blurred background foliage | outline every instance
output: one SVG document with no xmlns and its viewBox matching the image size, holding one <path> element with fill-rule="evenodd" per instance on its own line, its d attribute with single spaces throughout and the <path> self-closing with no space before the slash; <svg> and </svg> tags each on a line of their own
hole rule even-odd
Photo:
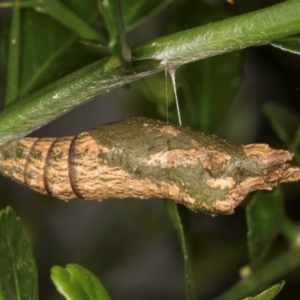
<svg viewBox="0 0 300 300">
<path fill-rule="evenodd" d="M 159 200 L 106 200 L 101 203 L 78 200 L 67 203 L 48 197 L 42 196 L 1 177 L 0 186 L 0 209 L 10 204 L 21 218 L 34 249 L 34 255 L 38 265 L 40 298 L 46 300 L 63 299 L 57 293 L 49 275 L 51 266 L 75 263 L 83 266 L 100 278 L 113 299 L 184 299 L 183 267 L 179 243 L 167 214 L 164 202 Z M 244 143 L 260 142 L 268 143 L 275 148 L 288 148 L 296 152 L 296 159 L 298 163 L 300 104 L 300 56 L 267 45 L 214 57 L 183 66 L 176 72 L 177 86 L 183 124 L 204 132 L 217 134 L 232 141 Z M 191 248 L 197 299 L 212 299 L 234 284 L 239 278 L 239 270 L 248 264 L 246 211 L 243 204 L 234 215 L 214 217 L 190 212 L 180 206 Z M 105 48 L 83 41 L 79 42 L 77 35 L 50 14 L 44 14 L 27 8 L 22 16 L 21 78 L 19 96 L 25 96 L 57 79 L 106 55 Z M 169 119 L 178 123 L 171 82 L 163 72 L 141 80 L 126 87 L 115 90 L 76 109 L 33 133 L 34 136 L 60 136 L 74 134 L 100 124 L 114 121 L 129 116 L 144 116 L 166 120 L 166 100 Z M 280 2 L 272 0 L 238 0 L 238 8 L 222 0 L 194 1 L 190 0 L 158 1 L 139 1 L 123 0 L 122 5 L 130 46 L 164 35 L 259 9 Z M 282 185 L 279 209 L 297 223 L 300 218 L 299 183 Z M 91 28 L 104 28 L 97 17 L 96 1 L 66 0 L 62 2 L 82 19 L 90 21 Z M 276 299 L 300 299 L 300 268 L 285 276 L 286 284 Z M 0 97 L 4 98 L 5 68 L 4 64 L 7 50 L 2 38 L 7 34 L 11 11 L 0 9 L 2 56 L 0 71 Z M 266 253 L 268 260 L 288 248 L 286 241 L 275 232 L 271 232 Z M 99 33 L 99 40 L 105 39 L 105 32 L 88 30 L 92 39 Z M 267 192 L 259 192 L 260 199 L 275 199 Z M 255 256 L 255 249 L 249 254 Z M 138 3 L 146 4 L 139 8 Z M 251 195 L 245 202 L 250 201 Z"/>
</svg>

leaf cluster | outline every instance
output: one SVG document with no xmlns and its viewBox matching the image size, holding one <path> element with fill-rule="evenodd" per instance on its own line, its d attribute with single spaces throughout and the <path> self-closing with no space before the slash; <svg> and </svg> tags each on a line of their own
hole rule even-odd
<svg viewBox="0 0 300 300">
<path fill-rule="evenodd" d="M 4 109 L 0 116 L 0 143 L 25 135 L 96 96 L 121 86 L 130 85 L 129 92 L 138 111 L 147 116 L 177 121 L 175 102 L 170 82 L 165 74 L 170 70 L 176 70 L 177 85 L 183 124 L 210 133 L 217 132 L 224 136 L 232 136 L 231 121 L 238 119 L 238 128 L 249 129 L 234 99 L 237 90 L 243 82 L 241 52 L 236 51 L 250 46 L 268 44 L 295 54 L 300 52 L 300 38 L 296 34 L 300 32 L 298 11 L 300 7 L 299 2 L 291 0 L 253 12 L 260 7 L 250 7 L 249 3 L 241 1 L 237 4 L 248 13 L 231 8 L 206 4 L 200 1 L 142 0 L 103 1 L 63 0 L 17 0 L 1 3 L 0 7 L 12 7 L 12 16 L 7 26 L 3 45 L 3 58 L 6 69 L 6 83 Z M 240 272 L 239 281 L 216 299 L 273 299 L 283 288 L 284 282 L 279 280 L 300 266 L 299 229 L 285 211 L 285 200 L 290 194 L 278 187 L 273 193 L 258 192 L 246 201 L 247 245 L 250 260 L 239 260 L 248 264 Z M 205 270 L 205 279 L 209 278 L 211 270 L 220 273 L 236 272 L 240 265 L 233 268 L 224 264 L 227 256 L 232 263 L 239 259 L 229 241 L 222 241 L 222 237 L 206 239 L 204 230 L 197 227 L 197 237 L 193 239 L 193 226 L 188 221 L 200 222 L 203 227 L 212 222 L 204 217 L 196 217 L 173 203 L 166 201 L 166 208 L 179 241 L 183 258 L 184 279 L 186 299 L 196 299 L 196 295 L 201 294 L 200 269 Z M 13 210 L 8 207 L 0 212 L 0 299 L 38 299 L 38 286 L 37 269 L 31 247 Z M 90 231 L 86 244 L 94 244 L 90 241 L 98 240 L 100 245 L 87 252 L 97 257 L 97 263 L 105 270 L 119 263 L 120 257 L 126 256 L 126 244 L 134 244 L 125 234 L 137 228 L 136 224 L 124 228 L 123 219 L 136 220 L 141 213 L 140 221 L 147 235 L 143 238 L 137 235 L 150 251 L 153 246 L 146 240 L 160 241 L 167 236 L 168 228 L 163 222 L 159 223 L 128 203 L 116 210 L 106 232 L 102 227 L 94 234 Z M 77 264 L 69 264 L 64 268 L 55 265 L 51 270 L 51 278 L 59 293 L 67 299 L 111 299 L 103 285 L 93 274 Z M 292 105 L 284 105 L 272 102 L 258 105 L 276 134 L 275 142 L 295 153 L 295 162 L 300 163 L 299 145 L 300 141 L 299 115 Z M 164 18 L 162 34 L 166 36 L 134 46 L 128 43 L 126 35 L 153 16 Z M 180 291 L 181 284 L 173 278 L 170 289 L 177 298 L 183 297 Z M 213 257 L 215 265 L 205 265 L 213 246 L 222 252 Z M 33 204 L 27 203 L 37 216 L 43 211 L 33 206 L 38 202 L 32 198 Z M 201 252 L 195 253 L 197 248 L 207 249 L 208 256 L 201 259 Z M 118 256 L 111 255 L 112 249 L 118 249 Z M 34 225 L 24 221 L 32 232 Z M 45 208 L 49 209 L 50 205 L 44 197 Z M 275 244 L 280 243 L 281 251 L 276 250 Z M 261 5 L 257 0 L 250 5 Z M 112 233 L 120 232 L 113 238 Z"/>
</svg>

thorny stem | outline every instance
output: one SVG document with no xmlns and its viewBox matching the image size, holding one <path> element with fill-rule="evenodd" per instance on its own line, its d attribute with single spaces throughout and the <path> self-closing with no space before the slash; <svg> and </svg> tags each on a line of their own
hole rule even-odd
<svg viewBox="0 0 300 300">
<path fill-rule="evenodd" d="M 233 300 L 242 299 L 263 286 L 269 285 L 270 284 L 277 280 L 279 280 L 284 276 L 300 266 L 300 249 L 299 245 L 296 247 L 290 249 L 275 259 L 264 265 L 260 268 L 256 270 L 251 272 L 248 276 L 241 280 L 235 285 L 226 292 L 220 296 L 214 300 Z"/>
<path fill-rule="evenodd" d="M 132 73 L 122 69 L 114 57 L 98 61 L 50 85 L 7 109 L 0 114 L 0 145 L 12 139 L 21 137 L 38 128 L 79 105 L 98 95 L 103 94 L 114 88 L 127 84 L 138 79 L 163 70 L 166 61 L 171 68 L 197 60 L 227 52 L 238 50 L 251 46 L 267 44 L 273 40 L 300 32 L 299 12 L 300 6 L 300 1 L 287 1 L 268 8 L 181 32 L 154 40 L 150 42 L 137 46 L 132 49 L 133 64 Z M 140 68 L 134 68 L 138 64 Z"/>
<path fill-rule="evenodd" d="M 281 228 L 281 232 L 284 236 L 291 244 L 293 246 L 300 246 L 300 229 L 286 216 L 285 216 L 282 221 Z"/>
</svg>

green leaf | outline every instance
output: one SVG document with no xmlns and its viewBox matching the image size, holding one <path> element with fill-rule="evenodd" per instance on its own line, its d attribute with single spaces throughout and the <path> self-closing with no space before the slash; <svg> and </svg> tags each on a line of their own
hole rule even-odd
<svg viewBox="0 0 300 300">
<path fill-rule="evenodd" d="M 262 291 L 255 293 L 255 295 L 248 297 L 247 297 L 242 300 L 270 300 L 275 298 L 279 293 L 282 289 L 285 283 L 284 281 L 281 281 L 267 288 Z"/>
<path fill-rule="evenodd" d="M 276 40 L 271 43 L 271 45 L 282 50 L 296 54 L 300 55 L 300 35 L 293 35 L 295 36 L 291 36 Z"/>
<path fill-rule="evenodd" d="M 299 245 L 300 229 L 297 223 L 296 223 L 291 220 L 286 216 L 285 215 L 281 223 L 281 233 L 286 239 L 292 247 L 297 246 Z"/>
<path fill-rule="evenodd" d="M 169 111 L 169 107 L 174 104 L 174 94 L 170 77 L 165 75 L 165 72 L 161 72 L 147 77 L 137 81 L 132 84 L 133 88 L 134 88 L 141 94 L 152 104 L 155 106 L 161 117 L 166 118 L 167 114 L 167 106 L 168 108 L 168 113 L 172 115 L 172 111 Z"/>
<path fill-rule="evenodd" d="M 186 300 L 196 299 L 192 266 L 190 255 L 186 239 L 182 222 L 178 209 L 178 205 L 174 201 L 166 200 L 167 210 L 169 216 L 174 227 L 179 240 L 183 257 L 184 267 L 185 288 L 186 296 Z"/>
<path fill-rule="evenodd" d="M 281 105 L 273 103 L 268 104 L 264 105 L 263 110 L 268 119 L 272 125 L 273 128 L 277 135 L 281 140 L 287 144 L 288 150 L 294 153 L 295 155 L 294 157 L 298 164 L 300 164 L 300 155 L 299 151 L 300 141 L 300 115 L 293 111 Z"/>
<path fill-rule="evenodd" d="M 268 119 L 272 125 L 273 129 L 281 140 L 286 143 L 290 143 L 294 137 L 300 123 L 300 116 L 296 113 L 281 105 L 274 103 L 269 103 L 263 106 L 263 110 Z"/>
<path fill-rule="evenodd" d="M 82 29 L 78 35 L 72 32 L 76 31 L 76 26 L 73 26 L 71 31 L 66 27 L 47 15 L 39 13 L 31 9 L 21 9 L 22 21 L 20 60 L 21 64 L 18 71 L 20 75 L 19 97 L 23 97 L 64 76 L 94 61 L 99 58 L 99 53 L 92 54 L 90 50 L 78 42 L 78 36 L 93 36 L 88 34 L 84 35 L 85 27 L 77 25 Z M 80 0 L 68 1 L 73 11 L 73 5 L 80 12 L 80 16 L 76 10 L 73 15 L 78 15 L 78 18 L 84 18 L 88 22 L 95 18 L 95 11 L 97 11 L 96 3 L 92 2 L 84 2 Z M 52 1 L 48 1 L 38 4 L 53 5 Z M 64 13 L 64 21 L 68 20 Z M 58 10 L 54 10 L 57 17 Z M 9 41 L 7 37 L 6 41 L 7 45 Z M 64 10 L 69 10 L 65 6 Z M 67 23 L 70 25 L 73 21 Z M 60 2 L 56 2 L 60 6 Z M 18 60 L 14 60 L 15 64 Z"/>
<path fill-rule="evenodd" d="M 13 105 L 0 114 L 0 144 L 27 134 L 56 118 L 66 113 L 77 106 L 86 102 L 97 95 L 103 94 L 114 88 L 128 84 L 143 77 L 162 71 L 165 66 L 161 63 L 154 67 L 153 62 L 167 62 L 170 67 L 178 67 L 184 64 L 216 55 L 241 49 L 251 46 L 264 44 L 279 38 L 300 32 L 299 16 L 298 12 L 300 5 L 299 1 L 288 1 L 261 10 L 205 25 L 159 38 L 133 47 L 133 66 L 138 65 L 143 71 L 131 73 L 113 65 L 102 67 L 106 60 L 100 60 L 73 73 L 32 95 Z M 274 18 L 277 22 L 271 22 Z M 148 65 L 149 60 L 153 63 Z"/>
<path fill-rule="evenodd" d="M 212 133 L 225 115 L 233 101 L 237 89 L 240 83 L 241 79 L 240 65 L 241 61 L 239 52 L 232 52 L 221 56 L 217 56 L 210 58 L 191 64 L 185 66 L 180 69 L 180 80 L 184 98 L 182 102 L 186 103 L 187 117 L 191 119 L 193 126 L 207 133 Z"/>
<path fill-rule="evenodd" d="M 300 155 L 299 151 L 300 145 L 300 125 L 299 125 L 296 131 L 295 135 L 293 139 L 288 146 L 289 151 L 293 152 L 294 153 L 294 157 L 297 163 L 300 164 Z"/>
<path fill-rule="evenodd" d="M 95 18 L 95 13 L 97 9 L 96 3 L 92 1 L 87 2 L 79 0 L 68 0 L 69 4 L 74 5 L 80 13 L 76 11 L 74 13 L 58 1 L 52 2 L 53 1 L 36 2 L 44 7 L 34 7 L 39 11 L 45 11 L 45 7 L 58 17 L 63 18 L 66 23 L 73 26 L 71 31 L 51 17 L 37 12 L 31 9 L 21 9 L 22 20 L 21 24 L 22 28 L 21 35 L 21 49 L 18 57 L 21 62 L 18 71 L 20 75 L 20 85 L 18 89 L 21 98 L 52 82 L 94 61 L 99 58 L 99 54 L 92 55 L 89 49 L 77 41 L 80 36 L 96 37 L 88 33 L 84 34 L 87 31 L 82 24 L 72 25 L 76 20 L 76 15 L 80 19 L 84 18 L 88 23 Z M 78 35 L 73 33 L 78 26 L 81 30 Z M 60 7 L 60 9 L 53 9 L 53 5 Z M 9 45 L 8 36 L 5 43 Z M 69 20 L 70 13 L 74 18 Z M 58 15 L 59 11 L 64 17 Z M 63 12 L 70 11 L 67 15 Z M 14 60 L 15 65 L 18 60 Z M 62 13 L 61 8 L 64 8 Z"/>
<path fill-rule="evenodd" d="M 97 31 L 92 27 L 90 26 L 88 22 L 84 20 L 73 11 L 60 0 L 37 0 L 36 9 L 37 11 L 45 13 L 62 24 L 64 26 L 75 33 L 79 36 L 83 38 L 91 39 L 95 39 L 105 41 L 104 37 Z"/>
<path fill-rule="evenodd" d="M 17 101 L 19 94 L 19 83 L 20 79 L 19 75 L 20 63 L 20 10 L 19 1 L 15 0 L 14 2 L 13 13 L 11 21 L 8 40 L 7 61 L 7 79 L 6 90 L 5 101 L 4 105 L 7 106 Z"/>
<path fill-rule="evenodd" d="M 269 285 L 296 269 L 300 267 L 300 247 L 291 247 L 273 259 L 267 262 L 260 267 L 256 270 L 253 270 L 250 274 L 239 281 L 227 291 L 214 300 L 223 300 L 242 299 L 245 297 L 261 288 L 261 287 Z"/>
<path fill-rule="evenodd" d="M 121 7 L 119 0 L 97 0 L 99 8 L 101 12 L 106 25 L 107 30 L 109 34 L 109 47 L 111 50 L 112 54 L 118 57 L 124 66 L 130 67 L 131 63 L 131 50 L 128 46 L 126 40 L 125 25 L 124 25 Z"/>
<path fill-rule="evenodd" d="M 281 190 L 278 186 L 274 191 L 266 193 L 264 192 L 256 192 L 247 206 L 246 212 L 248 231 L 247 235 L 248 243 L 248 249 L 250 258 L 251 268 L 257 268 L 262 262 L 266 256 L 270 248 L 272 243 L 280 231 L 282 222 L 284 215 L 283 195 Z"/>
<path fill-rule="evenodd" d="M 180 112 L 183 117 L 183 124 L 192 126 L 206 132 L 212 132 L 216 127 L 224 116 L 233 101 L 236 90 L 241 80 L 240 54 L 236 52 L 210 58 L 181 67 L 177 72 L 177 87 L 179 98 L 180 108 Z M 202 1 L 198 1 L 194 5 L 184 2 L 177 5 L 177 9 L 174 13 L 174 18 L 169 25 L 179 30 L 185 29 L 205 23 L 209 21 L 218 20 L 225 17 L 224 10 L 216 8 L 206 4 Z M 143 86 L 148 88 L 148 94 L 145 88 L 142 92 L 148 99 L 152 96 L 152 101 L 156 101 L 161 116 L 166 117 L 166 91 L 168 92 L 167 98 L 173 100 L 173 87 L 169 83 L 166 90 L 166 80 L 163 73 L 159 75 L 153 75 L 151 79 L 146 78 L 134 84 L 140 91 Z M 170 120 L 177 122 L 178 118 L 174 107 L 168 111 Z M 152 80 L 157 78 L 157 84 Z M 188 14 L 189 18 L 185 18 Z"/>
<path fill-rule="evenodd" d="M 141 1 L 131 0 L 123 0 L 121 1 L 123 16 L 127 31 L 137 26 L 144 21 L 164 8 L 174 0 L 145 0 Z"/>
<path fill-rule="evenodd" d="M 182 112 L 184 121 L 183 124 L 189 124 L 194 127 L 208 133 L 214 132 L 217 126 L 228 110 L 234 98 L 235 93 L 241 81 L 241 61 L 239 52 L 234 52 L 206 59 L 183 66 L 178 71 L 178 81 L 181 87 L 181 94 L 179 88 L 179 99 L 182 104 Z M 175 23 L 176 29 L 186 29 L 226 18 L 228 15 L 221 7 L 209 5 L 203 1 L 197 1 L 193 6 L 187 2 L 183 2 L 177 6 L 177 14 L 175 14 Z"/>
<path fill-rule="evenodd" d="M 51 278 L 55 285 L 57 289 L 66 299 L 71 300 L 93 300 L 97 299 L 102 300 L 109 300 L 111 299 L 105 288 L 97 277 L 94 276 L 91 272 L 80 266 L 75 264 L 69 264 L 64 268 L 57 266 L 52 267 L 51 272 Z"/>
<path fill-rule="evenodd" d="M 8 207 L 0 212 L 0 290 L 0 299 L 7 300 L 38 300 L 38 293 L 37 272 L 35 263 L 30 244 L 24 233 L 20 219 L 16 216 L 11 208 Z"/>
<path fill-rule="evenodd" d="M 21 71 L 20 69 L 21 77 L 20 94 L 23 96 L 36 90 L 80 68 L 93 61 L 98 57 L 91 55 L 88 49 L 77 41 L 78 37 L 56 21 L 46 15 L 38 13 L 30 9 L 23 10 L 22 21 L 22 32 Z"/>
</svg>

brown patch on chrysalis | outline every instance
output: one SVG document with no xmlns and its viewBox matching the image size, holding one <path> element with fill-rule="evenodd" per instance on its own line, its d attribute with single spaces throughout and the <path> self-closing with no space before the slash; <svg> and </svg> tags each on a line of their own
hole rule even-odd
<svg viewBox="0 0 300 300">
<path fill-rule="evenodd" d="M 174 137 L 175 137 L 180 134 L 180 131 L 171 126 L 164 126 L 160 128 L 159 131 L 159 132 L 164 133 L 168 135 L 170 135 Z"/>
<path fill-rule="evenodd" d="M 182 132 L 176 128 L 172 125 L 158 126 L 153 126 L 153 125 L 148 123 L 144 123 L 143 126 L 143 127 L 147 127 L 149 131 L 157 131 L 164 134 L 170 135 L 175 137 Z"/>
<path fill-rule="evenodd" d="M 191 165 L 195 165 L 199 163 L 206 169 L 211 169 L 217 166 L 223 170 L 227 167 L 230 157 L 230 156 L 224 153 L 218 151 L 212 150 L 207 151 L 207 150 L 203 148 L 198 150 L 192 149 L 187 150 L 183 149 L 165 151 L 156 153 L 150 156 L 149 159 L 143 161 L 144 164 L 149 165 L 155 166 L 174 167 Z"/>
<path fill-rule="evenodd" d="M 149 159 L 142 161 L 146 165 L 172 167 L 184 166 L 198 164 L 202 157 L 205 157 L 205 150 L 197 150 L 191 149 L 189 150 L 181 149 L 179 150 L 172 150 L 160 152 L 154 154 L 149 156 Z M 178 160 L 178 158 L 179 157 L 182 159 Z"/>
<path fill-rule="evenodd" d="M 204 168 L 209 170 L 216 166 L 220 167 L 224 170 L 227 167 L 231 157 L 227 154 L 220 151 L 214 150 L 207 150 L 205 154 L 201 160 L 201 162 Z"/>
<path fill-rule="evenodd" d="M 232 177 L 224 177 L 226 178 L 222 178 L 210 179 L 206 181 L 207 185 L 211 188 L 215 189 L 219 189 L 223 190 L 227 189 L 231 189 L 235 184 L 236 183 Z"/>
</svg>

